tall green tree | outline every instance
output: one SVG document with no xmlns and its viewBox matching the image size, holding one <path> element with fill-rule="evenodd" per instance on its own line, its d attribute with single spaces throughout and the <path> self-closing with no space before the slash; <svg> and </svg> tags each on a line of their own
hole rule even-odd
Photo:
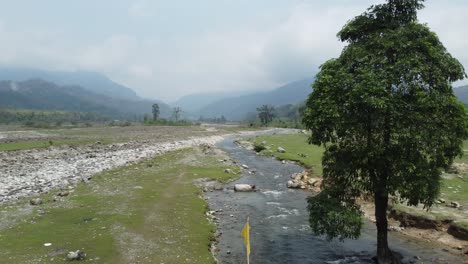
<svg viewBox="0 0 468 264">
<path fill-rule="evenodd" d="M 274 116 L 275 109 L 274 106 L 266 105 L 262 105 L 261 107 L 257 108 L 258 116 L 260 120 L 263 125 L 266 125 L 273 120 Z"/>
<path fill-rule="evenodd" d="M 441 171 L 452 163 L 455 157 L 462 154 L 461 143 L 468 135 L 468 123 L 466 109 L 454 96 L 451 83 L 466 77 L 462 65 L 449 54 L 434 32 L 417 20 L 417 11 L 423 8 L 423 0 L 389 0 L 383 4 L 372 6 L 364 13 L 349 21 L 338 34 L 339 39 L 347 44 L 339 57 L 325 62 L 316 77 L 312 92 L 308 98 L 303 121 L 312 132 L 309 143 L 325 146 L 325 150 L 322 162 L 324 183 L 322 193 L 308 199 L 311 229 L 316 233 L 341 238 L 357 238 L 360 234 L 362 222 L 360 209 L 355 200 L 362 195 L 374 197 L 377 232 L 377 263 L 400 263 L 390 250 L 387 241 L 387 211 L 389 196 L 396 196 L 409 205 L 423 204 L 430 207 L 438 196 L 441 182 Z"/>
<path fill-rule="evenodd" d="M 153 121 L 159 120 L 158 119 L 160 114 L 160 110 L 159 105 L 155 103 L 155 104 L 152 105 L 152 107 Z"/>
<path fill-rule="evenodd" d="M 173 112 L 172 116 L 176 123 L 177 122 L 178 122 L 182 113 L 182 109 L 179 107 L 175 107 L 173 108 Z"/>
<path fill-rule="evenodd" d="M 160 115 L 159 106 L 158 104 L 153 104 L 151 108 L 152 108 L 153 116 L 153 121 L 155 121 L 159 119 L 159 113 Z"/>
</svg>

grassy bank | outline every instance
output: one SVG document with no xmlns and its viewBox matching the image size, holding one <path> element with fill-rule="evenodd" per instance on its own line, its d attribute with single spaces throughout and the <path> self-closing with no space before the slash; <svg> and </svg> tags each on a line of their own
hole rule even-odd
<svg viewBox="0 0 468 264">
<path fill-rule="evenodd" d="M 22 141 L 7 143 L 0 143 L 0 151 L 7 151 L 20 150 L 40 148 L 45 148 L 53 146 L 68 145 L 73 146 L 87 144 L 96 143 L 94 142 L 99 141 L 103 144 L 109 144 L 113 142 L 111 139 L 104 139 L 80 138 L 73 138 L 69 139 L 65 139 L 43 140 L 30 140 Z"/>
<path fill-rule="evenodd" d="M 236 174 L 227 174 L 222 171 L 230 167 L 218 161 L 219 156 L 204 155 L 200 150 L 193 149 L 173 152 L 138 164 L 102 173 L 94 177 L 89 184 L 79 184 L 68 197 L 59 197 L 54 203 L 54 196 L 57 192 L 41 196 L 45 204 L 34 207 L 23 201 L 12 206 L 2 206 L 0 238 L 0 258 L 7 263 L 65 263 L 66 251 L 83 250 L 87 255 L 86 263 L 214 263 L 213 259 L 209 251 L 209 246 L 214 226 L 209 223 L 205 215 L 207 203 L 199 197 L 201 190 L 192 183 L 195 179 L 204 178 L 214 179 L 223 182 L 239 175 L 240 171 L 236 166 L 231 168 Z M 48 248 L 43 243 L 53 243 Z"/>
<path fill-rule="evenodd" d="M 312 169 L 321 176 L 322 170 L 321 160 L 324 148 L 308 144 L 307 140 L 308 136 L 306 134 L 297 134 L 279 134 L 275 135 L 261 136 L 249 139 L 257 145 L 263 145 L 267 148 L 261 152 L 261 154 L 270 156 L 271 154 L 281 160 L 289 160 L 298 162 L 307 168 Z M 285 149 L 286 153 L 281 153 L 277 151 L 278 146 Z M 263 141 L 267 144 L 262 144 Z"/>
</svg>

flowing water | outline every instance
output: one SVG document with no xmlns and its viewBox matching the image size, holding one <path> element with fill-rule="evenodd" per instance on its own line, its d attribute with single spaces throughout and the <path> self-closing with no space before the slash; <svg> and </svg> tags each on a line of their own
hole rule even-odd
<svg viewBox="0 0 468 264">
<path fill-rule="evenodd" d="M 291 174 L 303 171 L 302 167 L 288 163 L 284 164 L 271 158 L 258 156 L 253 152 L 239 147 L 233 143 L 234 138 L 228 138 L 218 145 L 240 164 L 246 164 L 249 168 L 240 179 L 227 185 L 223 191 L 216 191 L 205 193 L 212 210 L 223 210 L 216 215 L 219 219 L 218 231 L 220 232 L 217 257 L 220 263 L 246 263 L 246 256 L 242 238 L 240 232 L 248 215 L 250 217 L 251 233 L 251 252 L 250 263 L 331 263 L 373 263 L 372 258 L 375 254 L 375 226 L 371 223 L 365 223 L 361 238 L 357 240 L 335 241 L 328 241 L 323 237 L 312 235 L 308 223 L 306 197 L 310 195 L 308 191 L 288 189 L 286 183 Z M 463 259 L 449 254 L 431 244 L 412 241 L 395 233 L 390 233 L 390 247 L 403 255 L 405 263 L 463 263 Z M 249 193 L 234 192 L 231 187 L 237 183 L 256 184 L 258 191 Z M 256 170 L 255 174 L 248 174 L 251 170 Z"/>
</svg>

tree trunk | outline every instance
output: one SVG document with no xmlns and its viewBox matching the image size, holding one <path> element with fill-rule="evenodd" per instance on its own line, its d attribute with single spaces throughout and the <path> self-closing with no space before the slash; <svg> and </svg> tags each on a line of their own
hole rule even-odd
<svg viewBox="0 0 468 264">
<path fill-rule="evenodd" d="M 382 189 L 384 188 L 379 188 L 375 193 L 375 212 L 377 232 L 377 264 L 397 264 L 401 263 L 400 259 L 396 257 L 388 247 L 388 227 L 387 214 L 388 200 L 388 196 L 387 192 Z"/>
</svg>

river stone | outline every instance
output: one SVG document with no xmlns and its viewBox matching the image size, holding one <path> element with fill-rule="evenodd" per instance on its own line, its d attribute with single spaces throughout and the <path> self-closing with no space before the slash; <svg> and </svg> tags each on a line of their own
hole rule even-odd
<svg viewBox="0 0 468 264">
<path fill-rule="evenodd" d="M 247 184 L 235 184 L 234 189 L 237 192 L 250 192 L 255 190 L 255 185 Z"/>
<path fill-rule="evenodd" d="M 62 191 L 64 192 L 59 192 L 57 195 L 57 196 L 64 197 L 69 195 L 71 193 L 68 191 Z"/>
<path fill-rule="evenodd" d="M 72 251 L 67 254 L 67 259 L 70 261 L 77 260 L 81 260 L 85 259 L 86 255 L 83 251 L 78 250 L 76 251 Z"/>
<path fill-rule="evenodd" d="M 38 198 L 34 198 L 30 200 L 30 204 L 35 206 L 40 205 L 43 203 L 42 199 Z"/>
<path fill-rule="evenodd" d="M 280 147 L 278 147 L 277 150 L 277 152 L 281 153 L 285 153 L 286 152 L 284 148 Z"/>
</svg>

